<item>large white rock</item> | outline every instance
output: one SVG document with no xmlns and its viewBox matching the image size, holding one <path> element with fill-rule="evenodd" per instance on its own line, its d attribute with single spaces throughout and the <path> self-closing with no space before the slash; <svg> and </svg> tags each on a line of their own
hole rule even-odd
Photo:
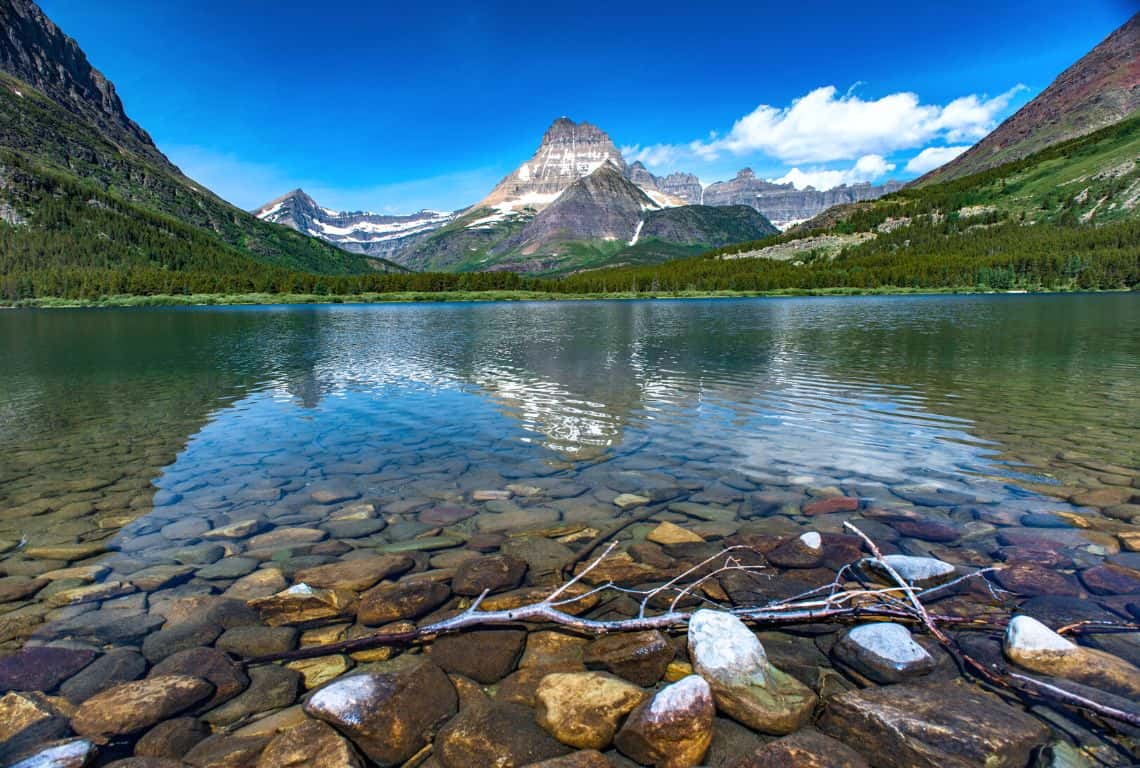
<svg viewBox="0 0 1140 768">
<path fill-rule="evenodd" d="M 735 615 L 726 612 L 710 610 L 699 610 L 691 617 L 688 630 L 688 641 L 694 667 L 702 677 L 748 684 L 754 681 L 762 685 L 766 682 L 768 662 L 765 650 L 756 635 Z"/>
<path fill-rule="evenodd" d="M 816 702 L 816 696 L 810 689 L 770 664 L 760 641 L 737 616 L 721 611 L 699 610 L 690 619 L 688 634 L 690 657 L 695 672 L 709 684 L 718 708 L 729 716 L 756 730 L 781 735 L 797 730 L 809 719 Z"/>
<path fill-rule="evenodd" d="M 1063 637 L 1036 619 L 1026 615 L 1017 615 L 1011 619 L 1005 635 L 1004 650 L 1007 657 L 1018 665 L 1039 673 L 1060 677 L 1105 690 L 1125 698 L 1140 699 L 1140 669 L 1126 660 L 1103 651 L 1078 645 Z"/>
<path fill-rule="evenodd" d="M 1017 615 L 1012 618 L 1008 625 L 1005 640 L 1006 651 L 1011 657 L 1019 656 L 1023 658 L 1031 656 L 1066 654 L 1076 652 L 1080 647 L 1063 637 L 1033 617 L 1025 615 Z"/>
</svg>

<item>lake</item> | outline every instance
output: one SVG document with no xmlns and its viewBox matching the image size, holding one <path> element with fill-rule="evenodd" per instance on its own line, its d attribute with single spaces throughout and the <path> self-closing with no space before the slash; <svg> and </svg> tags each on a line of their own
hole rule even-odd
<svg viewBox="0 0 1140 768">
<path fill-rule="evenodd" d="M 1018 564 L 1000 582 L 1003 611 L 1033 599 L 1060 617 L 1076 597 L 1096 616 L 1128 617 L 1140 590 L 1140 555 L 1121 547 L 1140 531 L 1140 296 L 1111 294 L 302 306 L 0 312 L 0 640 L 6 650 L 64 640 L 69 648 L 141 647 L 151 664 L 180 649 L 159 641 L 188 609 L 224 597 L 259 598 L 284 588 L 303 569 L 350 560 L 363 552 L 412 553 L 414 571 L 448 572 L 468 559 L 537 537 L 544 545 L 512 546 L 529 564 L 527 583 L 550 584 L 559 558 L 625 514 L 622 493 L 662 504 L 660 517 L 624 530 L 622 550 L 668 519 L 715 545 L 736 536 L 841 535 L 843 520 L 853 520 L 888 551 L 939 558 L 962 567 Z M 290 639 L 293 646 L 361 632 L 348 616 L 332 629 Z M 1100 643 L 1137 662 L 1140 642 L 1134 633 Z M 188 644 L 211 645 L 228 626 L 220 618 Z M 784 575 L 796 586 L 827 570 L 817 567 Z M 248 525 L 231 536 L 215 532 L 240 522 Z"/>
</svg>

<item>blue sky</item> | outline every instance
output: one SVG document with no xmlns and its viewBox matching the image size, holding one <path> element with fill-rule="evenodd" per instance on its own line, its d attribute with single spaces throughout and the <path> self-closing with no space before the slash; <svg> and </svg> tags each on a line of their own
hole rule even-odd
<svg viewBox="0 0 1140 768">
<path fill-rule="evenodd" d="M 41 0 L 42 7 L 116 84 L 130 114 L 187 173 L 238 205 L 249 209 L 300 185 L 327 207 L 398 212 L 428 207 L 447 211 L 473 203 L 533 152 L 549 122 L 561 115 L 598 124 L 630 157 L 643 159 L 655 173 L 686 169 L 707 182 L 730 177 L 747 165 L 763 177 L 825 187 L 843 181 L 909 178 L 975 141 L 1128 18 L 1131 0 L 1082 0 L 1078 14 L 1071 1 L 918 3 L 884 2 L 745 3 L 701 2 L 614 3 L 450 2 L 417 3 L 208 0 Z"/>
</svg>

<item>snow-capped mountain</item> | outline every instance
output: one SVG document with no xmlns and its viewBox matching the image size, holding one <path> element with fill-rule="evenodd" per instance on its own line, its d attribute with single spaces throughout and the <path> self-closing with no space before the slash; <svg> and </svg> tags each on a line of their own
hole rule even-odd
<svg viewBox="0 0 1140 768">
<path fill-rule="evenodd" d="M 301 189 L 296 189 L 253 212 L 260 219 L 285 225 L 308 235 L 318 237 L 351 252 L 380 256 L 396 253 L 420 236 L 442 227 L 453 219 L 456 214 L 424 210 L 410 215 L 389 215 L 366 212 L 341 212 L 322 207 Z"/>
<path fill-rule="evenodd" d="M 503 213 L 529 208 L 539 211 L 552 203 L 573 183 L 588 176 L 605 164 L 609 164 L 628 178 L 629 170 L 620 152 L 607 134 L 596 126 L 586 122 L 576 123 L 568 118 L 560 117 L 548 128 L 539 147 L 533 156 L 500 182 L 475 208 L 493 208 Z M 660 207 L 684 205 L 684 201 L 660 193 L 655 187 L 643 190 Z"/>
</svg>

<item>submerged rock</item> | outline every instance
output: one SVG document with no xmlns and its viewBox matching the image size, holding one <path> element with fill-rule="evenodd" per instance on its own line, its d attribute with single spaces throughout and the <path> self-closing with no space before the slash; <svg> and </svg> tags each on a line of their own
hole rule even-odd
<svg viewBox="0 0 1140 768">
<path fill-rule="evenodd" d="M 656 630 L 639 632 L 620 633 L 600 638 L 590 643 L 585 650 L 582 661 L 591 669 L 605 669 L 640 686 L 649 687 L 659 681 L 676 654 L 666 635 Z"/>
<path fill-rule="evenodd" d="M 664 521 L 646 535 L 647 541 L 662 545 L 669 545 L 685 543 L 703 543 L 704 539 L 700 536 L 671 522 Z"/>
<path fill-rule="evenodd" d="M 446 602 L 451 597 L 451 591 L 447 584 L 424 578 L 407 578 L 397 583 L 382 584 L 365 593 L 361 599 L 357 615 L 358 621 L 369 626 L 378 626 L 400 620 L 418 618 Z"/>
<path fill-rule="evenodd" d="M 877 683 L 893 683 L 930 673 L 935 665 L 934 658 L 913 639 L 909 630 L 898 623 L 875 622 L 856 626 L 845 633 L 831 650 L 837 659 Z"/>
<path fill-rule="evenodd" d="M 811 531 L 781 544 L 769 552 L 765 556 L 772 564 L 784 568 L 815 568 L 822 563 L 824 555 L 821 536 L 818 532 Z"/>
<path fill-rule="evenodd" d="M 434 740 L 435 752 L 444 768 L 471 768 L 475 766 L 494 766 L 498 768 L 516 768 L 567 754 L 570 750 L 535 723 L 534 712 L 521 704 L 493 702 L 467 708 L 445 726 Z"/>
<path fill-rule="evenodd" d="M 383 767 L 401 764 L 425 745 L 436 727 L 457 713 L 458 701 L 455 689 L 443 670 L 433 663 L 424 662 L 408 669 L 392 673 L 369 673 L 351 676 L 335 682 L 316 692 L 304 705 L 304 711 L 311 716 L 330 724 L 351 740 L 373 761 Z"/>
<path fill-rule="evenodd" d="M 68 723 L 62 712 L 43 694 L 35 693 L 12 692 L 0 697 L 0 764 L 6 764 L 13 758 L 39 745 L 65 735 L 68 731 Z"/>
<path fill-rule="evenodd" d="M 296 573 L 295 578 L 300 582 L 319 588 L 342 589 L 360 592 L 368 589 L 382 580 L 405 572 L 413 567 L 415 561 L 405 553 L 348 559 L 335 563 L 304 569 Z"/>
<path fill-rule="evenodd" d="M 361 768 L 362 764 L 350 743 L 338 734 L 336 730 L 322 722 L 310 720 L 279 733 L 265 748 L 257 761 L 257 768 Z"/>
<path fill-rule="evenodd" d="M 711 743 L 715 708 L 712 691 L 704 679 L 695 675 L 691 675 L 662 689 L 650 700 L 637 707 L 629 716 L 615 738 L 615 744 L 619 751 L 639 763 L 657 768 L 689 768 L 700 764 Z"/>
<path fill-rule="evenodd" d="M 492 593 L 513 589 L 521 583 L 528 567 L 525 561 L 506 555 L 498 554 L 480 557 L 466 561 L 459 566 L 452 581 L 452 590 L 457 594 L 467 596 L 477 596 L 486 591 Z"/>
<path fill-rule="evenodd" d="M 759 747 L 751 752 L 728 764 L 727 768 L 869 768 L 868 763 L 861 755 L 843 743 L 822 733 L 814 728 L 809 727 Z"/>
<path fill-rule="evenodd" d="M 71 720 L 72 728 L 79 734 L 98 741 L 111 737 L 137 733 L 202 702 L 213 694 L 214 686 L 199 678 L 180 675 L 163 675 L 115 686 L 89 699 L 80 706 Z"/>
<path fill-rule="evenodd" d="M 928 557 L 894 554 L 885 556 L 881 559 L 899 574 L 905 581 L 914 586 L 924 588 L 943 583 L 953 578 L 956 572 L 955 566 L 932 557 Z M 868 564 L 883 577 L 889 579 L 890 577 L 883 565 L 874 559 L 868 559 Z"/>
<path fill-rule="evenodd" d="M 803 684 L 770 664 L 760 641 L 737 616 L 721 611 L 699 610 L 690 619 L 688 634 L 690 656 L 695 672 L 709 683 L 719 709 L 729 716 L 758 731 L 780 735 L 795 731 L 809 719 L 817 700 L 815 694 Z"/>
<path fill-rule="evenodd" d="M 60 683 L 78 672 L 95 660 L 98 654 L 91 650 L 48 646 L 26 647 L 26 648 L 0 659 L 0 691 L 39 691 L 50 692 Z"/>
<path fill-rule="evenodd" d="M 299 583 L 287 589 L 270 596 L 249 601 L 249 605 L 259 613 L 266 624 L 273 626 L 303 623 L 323 619 L 350 615 L 356 606 L 356 595 L 348 590 L 314 588 L 304 583 Z"/>
<path fill-rule="evenodd" d="M 500 629 L 486 629 L 439 637 L 430 647 L 430 659 L 448 672 L 459 674 L 485 684 L 497 682 L 514 670 L 523 650 L 527 634 L 524 630 Z"/>
<path fill-rule="evenodd" d="M 1037 719 L 968 683 L 959 681 L 949 684 L 906 684 L 840 693 L 830 698 L 820 728 L 865 755 L 874 755 L 874 765 L 883 768 L 975 768 L 979 766 L 1027 766 L 1034 750 L 1048 741 L 1049 729 Z"/>
<path fill-rule="evenodd" d="M 97 754 L 97 749 L 91 741 L 84 739 L 75 739 L 45 745 L 32 755 L 8 766 L 8 768 L 82 768 L 90 764 Z"/>
<path fill-rule="evenodd" d="M 1140 699 L 1140 668 L 1109 653 L 1073 643 L 1030 616 L 1018 615 L 1010 621 L 1005 635 L 1004 650 L 1007 657 L 1016 664 L 1032 671 L 1067 679 L 1132 699 Z"/>
<path fill-rule="evenodd" d="M 610 745 L 622 718 L 647 698 L 649 694 L 641 688 L 613 675 L 601 672 L 552 673 L 543 678 L 535 693 L 538 723 L 562 743 L 580 749 L 604 749 Z"/>
</svg>

